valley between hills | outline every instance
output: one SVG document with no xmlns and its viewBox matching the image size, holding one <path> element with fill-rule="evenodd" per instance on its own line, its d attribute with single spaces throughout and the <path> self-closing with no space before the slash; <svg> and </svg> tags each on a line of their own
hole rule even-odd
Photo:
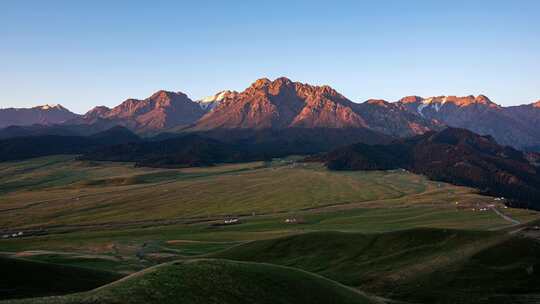
<svg viewBox="0 0 540 304">
<path fill-rule="evenodd" d="M 158 292 L 143 288 L 141 284 L 163 284 L 185 270 L 188 277 L 197 273 L 203 276 L 197 285 L 181 284 L 188 297 L 205 298 L 195 290 L 205 290 L 204 272 L 216 268 L 226 277 L 218 280 L 234 284 L 214 291 L 216 297 L 222 298 L 228 289 L 244 294 L 247 281 L 257 267 L 287 267 L 264 270 L 272 275 L 268 279 L 297 284 L 296 275 L 305 276 L 307 287 L 321 284 L 321 300 L 330 295 L 344 297 L 343 303 L 443 302 L 480 303 L 536 298 L 539 292 L 530 281 L 538 276 L 527 271 L 539 263 L 540 245 L 535 227 L 540 220 L 540 213 L 532 210 L 509 208 L 499 198 L 481 195 L 477 190 L 429 180 L 404 170 L 374 171 L 329 171 L 320 163 L 302 161 L 302 157 L 275 158 L 271 161 L 228 164 L 198 168 L 169 169 L 134 167 L 129 163 L 78 160 L 76 156 L 60 155 L 0 164 L 1 179 L 1 262 L 10 274 L 0 282 L 9 303 L 105 303 L 159 301 L 166 301 Z M 467 281 L 477 284 L 499 276 L 496 295 L 483 285 L 471 291 Z M 17 279 L 21 268 L 36 273 L 33 280 Z M 60 295 L 74 292 L 84 293 L 61 297 L 14 300 L 20 298 Z M 282 297 L 308 301 L 300 294 L 288 293 Z M 125 280 L 88 291 L 125 276 Z M 508 265 L 503 268 L 497 266 L 500 258 Z M 56 275 L 57 284 L 46 283 Z M 268 303 L 263 296 L 258 303 Z M 166 292 L 181 292 L 176 288 Z"/>
</svg>

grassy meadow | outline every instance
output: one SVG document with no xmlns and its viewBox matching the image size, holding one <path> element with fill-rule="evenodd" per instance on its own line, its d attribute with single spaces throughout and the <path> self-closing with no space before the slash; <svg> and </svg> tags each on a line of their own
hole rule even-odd
<svg viewBox="0 0 540 304">
<path fill-rule="evenodd" d="M 470 189 L 429 181 L 421 176 L 399 171 L 389 172 L 331 172 L 317 164 L 305 164 L 288 161 L 276 161 L 271 164 L 255 163 L 225 165 L 213 167 L 172 170 L 135 168 L 130 164 L 82 162 L 74 160 L 73 156 L 56 156 L 15 163 L 0 163 L 0 212 L 2 216 L 0 229 L 120 224 L 188 219 L 200 219 L 233 215 L 260 215 L 311 210 L 315 212 L 353 209 L 364 208 L 399 208 L 403 207 L 444 208 L 455 209 L 457 201 L 461 206 L 489 202 L 492 198 L 480 196 Z M 517 212 L 516 217 L 528 217 L 527 212 Z"/>
<path fill-rule="evenodd" d="M 267 304 L 280 303 L 313 303 L 374 304 L 380 302 L 365 295 L 353 289 L 311 273 L 292 268 L 268 264 L 237 262 L 225 260 L 217 260 L 198 259 L 186 261 L 180 261 L 159 265 L 128 277 L 117 282 L 89 292 L 65 296 L 15 301 L 11 303 L 59 304 L 64 303 L 80 304 L 89 303 L 179 303 L 180 298 L 183 303 L 201 304 L 212 303 L 226 303 L 230 304 L 253 303 Z"/>
<path fill-rule="evenodd" d="M 525 246 L 523 241 L 511 241 L 522 236 L 520 227 L 540 219 L 540 215 L 534 211 L 506 208 L 492 197 L 482 196 L 473 189 L 436 182 L 402 170 L 362 172 L 330 172 L 319 163 L 301 163 L 294 157 L 266 162 L 230 164 L 201 168 L 169 169 L 138 168 L 129 163 L 91 162 L 77 160 L 75 156 L 64 155 L 0 164 L 0 257 L 6 261 L 22 261 L 31 265 L 51 265 L 124 276 L 145 271 L 159 264 L 210 257 L 253 263 L 270 263 L 316 274 L 352 288 L 389 299 L 430 303 L 439 296 L 454 300 L 466 297 L 467 280 L 474 280 L 475 272 L 483 280 L 489 275 L 515 277 L 518 283 L 524 281 L 520 268 L 534 267 L 535 258 L 510 265 L 499 271 L 496 264 L 484 265 L 475 257 L 488 254 L 490 247 Z M 437 293 L 444 289 L 438 282 L 456 285 L 455 297 Z M 417 286 L 432 286 L 433 291 L 422 297 L 417 295 Z M 517 225 L 486 207 L 490 205 L 523 225 Z M 80 303 L 81 297 L 60 298 L 56 303 Z M 225 217 L 238 217 L 240 224 L 222 225 Z M 453 272 L 452 281 L 440 279 L 441 273 Z M 2 238 L 18 231 L 24 234 L 15 238 Z M 485 296 L 480 290 L 473 290 L 479 299 Z M 44 295 L 38 291 L 25 295 Z M 409 271 L 418 275 L 407 276 Z"/>
</svg>

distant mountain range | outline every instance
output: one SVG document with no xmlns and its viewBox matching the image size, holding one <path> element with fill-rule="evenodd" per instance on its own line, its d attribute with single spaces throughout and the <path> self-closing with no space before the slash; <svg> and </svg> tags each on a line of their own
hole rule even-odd
<svg viewBox="0 0 540 304">
<path fill-rule="evenodd" d="M 37 107 L 29 109 L 0 109 L 0 128 L 11 127 L 0 131 L 0 138 L 49 134 L 68 135 L 85 135 L 106 130 L 117 125 L 126 127 L 140 135 L 151 135 L 166 132 L 194 132 L 223 129 L 251 129 L 256 130 L 271 129 L 276 130 L 292 128 L 343 129 L 366 129 L 389 136 L 400 138 L 422 134 L 429 131 L 440 130 L 447 126 L 465 128 L 482 135 L 491 135 L 498 143 L 524 149 L 540 147 L 540 132 L 536 131 L 540 125 L 540 102 L 527 105 L 508 107 L 499 106 L 483 95 L 462 97 L 444 96 L 425 98 L 414 96 L 406 97 L 396 102 L 389 102 L 382 100 L 371 100 L 356 104 L 328 86 L 316 86 L 292 81 L 283 77 L 272 81 L 265 78 L 256 81 L 242 92 L 224 91 L 195 102 L 181 92 L 158 91 L 146 99 L 128 99 L 112 109 L 103 106 L 97 107 L 82 115 L 77 115 L 58 105 Z"/>
<path fill-rule="evenodd" d="M 405 97 L 396 103 L 402 105 L 412 113 L 415 113 L 427 119 L 435 120 L 448 126 L 468 129 L 480 135 L 492 135 L 499 144 L 510 145 L 519 148 L 525 148 L 540 145 L 540 132 L 538 132 L 540 125 L 540 102 L 527 105 L 504 107 L 495 104 L 485 95 L 461 97 L 451 96 L 443 96 L 427 98 L 413 96 Z"/>
<path fill-rule="evenodd" d="M 44 125 L 49 125 L 60 124 L 75 118 L 78 116 L 60 105 L 45 105 L 31 108 L 12 108 L 0 109 L 0 128 L 4 128 L 10 126 L 24 126 L 37 124 Z"/>
<path fill-rule="evenodd" d="M 204 115 L 206 111 L 198 103 L 194 102 L 181 92 L 170 92 L 162 90 L 143 100 L 133 99 L 129 99 L 123 102 L 119 105 L 111 109 L 103 106 L 94 108 L 81 117 L 65 122 L 68 124 L 111 124 L 124 126 L 139 132 L 147 132 L 161 130 L 166 130 L 175 127 L 192 124 Z"/>
</svg>

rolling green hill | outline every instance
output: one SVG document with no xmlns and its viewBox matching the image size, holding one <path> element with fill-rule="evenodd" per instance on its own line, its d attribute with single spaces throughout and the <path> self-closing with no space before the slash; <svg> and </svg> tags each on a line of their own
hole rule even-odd
<svg viewBox="0 0 540 304">
<path fill-rule="evenodd" d="M 101 271 L 78 267 L 45 263 L 20 259 L 16 259 L 0 257 L 0 299 L 45 296 L 69 293 L 90 290 L 109 283 L 121 278 L 121 275 L 111 272 Z"/>
<path fill-rule="evenodd" d="M 140 272 L 108 285 L 89 292 L 59 297 L 22 300 L 7 303 L 35 303 L 39 304 L 58 303 L 105 303 L 155 303 L 166 304 L 170 303 L 199 304 L 215 303 L 225 304 L 288 303 L 292 304 L 307 303 L 318 304 L 335 303 L 350 304 L 375 303 L 377 302 L 361 293 L 330 280 L 299 270 L 275 265 L 217 260 L 190 260 L 163 264 Z"/>
<path fill-rule="evenodd" d="M 371 234 L 329 232 L 319 232 L 268 240 L 257 241 L 237 246 L 213 255 L 215 257 L 246 261 L 263 262 L 295 267 L 316 273 L 350 286 L 388 298 L 416 303 L 507 303 L 509 297 L 514 300 L 536 296 L 540 290 L 540 245 L 536 240 L 499 233 L 433 229 L 414 229 L 389 233 Z"/>
</svg>

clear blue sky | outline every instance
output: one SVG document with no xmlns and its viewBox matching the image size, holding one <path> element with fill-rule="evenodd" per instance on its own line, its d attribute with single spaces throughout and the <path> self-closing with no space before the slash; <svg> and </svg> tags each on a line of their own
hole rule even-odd
<svg viewBox="0 0 540 304">
<path fill-rule="evenodd" d="M 182 91 L 195 99 L 226 89 L 242 90 L 257 78 L 286 76 L 296 81 L 330 85 L 354 101 L 363 101 L 369 98 L 382 98 L 392 101 L 406 95 L 453 95 L 484 94 L 502 105 L 529 103 L 540 99 L 540 0 L 495 1 L 178 1 L 21 1 L 0 1 L 0 107 L 19 107 L 50 103 L 60 103 L 77 112 L 84 112 L 96 105 L 114 106 L 129 97 L 144 98 L 159 89 Z"/>
</svg>

